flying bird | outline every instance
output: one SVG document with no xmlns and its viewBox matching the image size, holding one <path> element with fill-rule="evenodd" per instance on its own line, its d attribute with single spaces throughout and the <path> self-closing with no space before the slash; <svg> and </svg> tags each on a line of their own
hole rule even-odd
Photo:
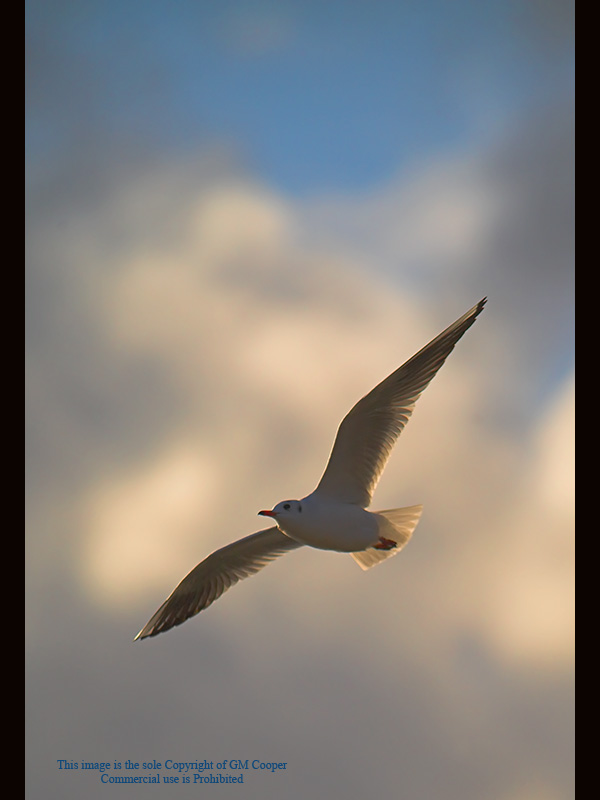
<svg viewBox="0 0 600 800">
<path fill-rule="evenodd" d="M 209 606 L 237 582 L 256 573 L 279 556 L 306 545 L 314 548 L 349 553 L 362 569 L 366 570 L 397 554 L 408 542 L 422 514 L 422 505 L 372 512 L 366 510 L 395 442 L 412 414 L 416 401 L 438 371 L 458 341 L 474 322 L 486 303 L 485 298 L 452 324 L 356 403 L 340 424 L 325 471 L 315 491 L 300 500 L 286 500 L 258 513 L 273 520 L 275 525 L 217 550 L 199 564 L 185 577 L 137 635 L 135 640 L 155 636 L 181 624 Z"/>
</svg>

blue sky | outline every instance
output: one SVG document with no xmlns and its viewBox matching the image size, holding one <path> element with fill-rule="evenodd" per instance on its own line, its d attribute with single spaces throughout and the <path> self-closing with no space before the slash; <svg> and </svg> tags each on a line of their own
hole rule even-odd
<svg viewBox="0 0 600 800">
<path fill-rule="evenodd" d="M 284 192 L 303 193 L 327 189 L 360 189 L 377 184 L 419 156 L 495 134 L 529 106 L 546 104 L 558 92 L 569 92 L 571 48 L 568 5 L 559 3 L 463 2 L 400 3 L 396 2 L 162 3 L 152 2 L 28 3 L 28 119 L 29 153 L 33 164 L 58 155 L 94 135 L 100 137 L 99 149 L 111 149 L 126 135 L 150 148 L 188 150 L 213 140 L 226 141 L 248 166 Z"/>
</svg>

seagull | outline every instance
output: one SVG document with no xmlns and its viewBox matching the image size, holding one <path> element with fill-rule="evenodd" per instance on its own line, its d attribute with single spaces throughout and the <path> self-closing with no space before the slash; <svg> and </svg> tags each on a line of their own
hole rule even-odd
<svg viewBox="0 0 600 800">
<path fill-rule="evenodd" d="M 417 400 L 441 367 L 456 344 L 480 314 L 486 302 L 484 298 L 357 402 L 340 424 L 327 466 L 316 489 L 301 500 L 287 500 L 257 514 L 273 519 L 275 525 L 234 542 L 214 552 L 195 567 L 179 584 L 137 635 L 136 640 L 155 636 L 181 624 L 208 607 L 237 582 L 258 572 L 278 557 L 304 546 L 350 554 L 364 571 L 397 554 L 408 542 L 422 514 L 422 505 L 373 512 L 366 510 L 394 445 L 411 415 Z"/>
</svg>

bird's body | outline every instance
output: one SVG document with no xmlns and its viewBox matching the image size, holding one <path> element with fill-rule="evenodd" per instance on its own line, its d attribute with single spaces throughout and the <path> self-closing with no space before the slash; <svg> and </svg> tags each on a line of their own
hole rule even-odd
<svg viewBox="0 0 600 800">
<path fill-rule="evenodd" d="M 280 530 L 299 543 L 321 549 L 348 552 L 361 551 L 378 543 L 379 536 L 376 515 L 355 504 L 335 502 L 321 496 L 316 491 L 299 501 L 285 501 L 279 505 L 280 511 L 259 512 L 266 516 L 273 516 Z M 291 509 L 284 509 L 287 504 Z"/>
<path fill-rule="evenodd" d="M 413 411 L 417 399 L 443 364 L 457 342 L 476 319 L 486 302 L 484 298 L 367 394 L 353 407 L 340 424 L 326 469 L 316 489 L 301 500 L 283 500 L 272 509 L 258 512 L 275 520 L 276 526 L 246 537 L 211 554 L 186 576 L 135 638 L 144 639 L 170 629 L 206 608 L 236 582 L 257 572 L 277 557 L 305 545 L 320 549 L 349 553 L 364 571 L 396 554 L 409 540 L 422 512 L 420 505 L 375 512 L 367 511 L 371 498 L 394 444 Z"/>
</svg>

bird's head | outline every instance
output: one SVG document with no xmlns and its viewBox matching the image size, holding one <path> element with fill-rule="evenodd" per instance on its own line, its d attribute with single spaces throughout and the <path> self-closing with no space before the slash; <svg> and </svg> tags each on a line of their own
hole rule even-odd
<svg viewBox="0 0 600 800">
<path fill-rule="evenodd" d="M 302 514 L 302 505 L 300 501 L 296 500 L 287 500 L 279 502 L 272 510 L 261 510 L 257 514 L 273 518 L 281 528 L 281 524 L 296 518 Z"/>
</svg>

